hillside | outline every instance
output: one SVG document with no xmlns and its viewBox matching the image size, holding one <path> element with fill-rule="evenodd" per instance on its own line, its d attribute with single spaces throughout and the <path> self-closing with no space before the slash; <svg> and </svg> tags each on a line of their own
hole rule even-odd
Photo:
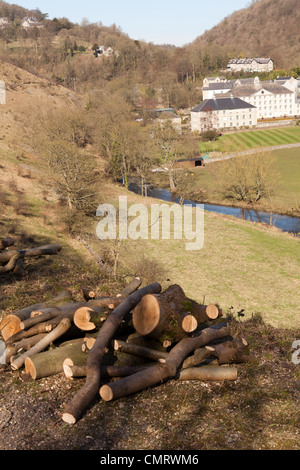
<svg viewBox="0 0 300 470">
<path fill-rule="evenodd" d="M 226 18 L 213 28 L 197 38 L 192 45 L 202 48 L 208 46 L 212 43 L 216 43 L 223 47 L 227 52 L 230 59 L 236 56 L 249 57 L 272 57 L 276 68 L 281 68 L 299 66 L 300 56 L 300 34 L 299 27 L 300 17 L 299 0 L 257 0 L 248 7 L 235 12 Z"/>
</svg>

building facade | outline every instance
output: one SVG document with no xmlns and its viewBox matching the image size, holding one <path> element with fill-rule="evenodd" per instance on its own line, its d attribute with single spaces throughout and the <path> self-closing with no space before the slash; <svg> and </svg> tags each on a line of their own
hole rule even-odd
<svg viewBox="0 0 300 470">
<path fill-rule="evenodd" d="M 233 97 L 227 98 L 222 97 L 205 100 L 198 106 L 191 110 L 191 132 L 204 132 L 211 129 L 222 131 L 220 130 L 247 128 L 257 127 L 257 110 L 254 106 L 239 98 Z"/>
<path fill-rule="evenodd" d="M 299 87 L 300 81 L 292 77 L 283 77 L 268 81 L 260 81 L 259 77 L 248 79 L 239 79 L 234 81 L 230 80 L 227 84 L 223 82 L 209 83 L 209 86 L 203 86 L 203 98 L 228 98 L 232 96 L 240 99 L 256 107 L 257 109 L 257 119 L 265 119 L 292 118 L 300 115 L 300 104 Z M 222 89 L 220 93 L 220 85 L 222 85 Z"/>
<path fill-rule="evenodd" d="M 274 68 L 274 64 L 271 58 L 245 58 L 243 59 L 240 58 L 236 59 L 231 59 L 228 63 L 227 67 L 227 71 L 237 72 L 241 71 L 250 72 L 271 72 Z"/>
</svg>

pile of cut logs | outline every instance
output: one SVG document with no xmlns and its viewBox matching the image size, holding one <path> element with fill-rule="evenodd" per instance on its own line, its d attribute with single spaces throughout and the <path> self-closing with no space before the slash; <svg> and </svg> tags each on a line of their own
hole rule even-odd
<svg viewBox="0 0 300 470">
<path fill-rule="evenodd" d="M 82 290 L 82 302 L 76 302 L 69 291 L 65 290 L 49 301 L 29 306 L 3 317 L 0 324 L 4 347 L 0 363 L 14 371 L 23 368 L 34 380 L 60 373 L 71 379 L 78 377 L 84 378 L 84 385 L 66 406 L 61 418 L 67 423 L 74 424 L 97 396 L 108 401 L 132 394 L 170 379 L 213 381 L 237 380 L 237 368 L 231 365 L 254 360 L 245 338 L 238 336 L 234 338 L 226 321 L 222 319 L 222 312 L 217 305 L 203 305 L 187 297 L 181 287 L 175 283 L 164 291 L 157 282 L 141 288 L 141 278 L 136 278 L 114 297 L 97 297 L 93 291 Z M 104 376 L 106 383 L 101 383 Z"/>
<path fill-rule="evenodd" d="M 51 244 L 43 246 L 33 248 L 18 250 L 10 248 L 15 244 L 15 240 L 11 237 L 7 237 L 7 238 L 0 240 L 0 275 L 12 272 L 16 274 L 22 275 L 25 273 L 24 262 L 24 258 L 38 257 L 48 255 L 54 255 L 58 253 L 62 249 L 61 245 L 55 244 Z"/>
</svg>

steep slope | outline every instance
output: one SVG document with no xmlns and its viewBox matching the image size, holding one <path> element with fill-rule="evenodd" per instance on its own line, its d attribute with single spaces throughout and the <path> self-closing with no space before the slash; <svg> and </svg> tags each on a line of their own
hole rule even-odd
<svg viewBox="0 0 300 470">
<path fill-rule="evenodd" d="M 237 11 L 210 30 L 206 32 L 195 40 L 193 45 L 199 47 L 204 47 L 214 42 L 222 46 L 227 50 L 230 57 L 238 55 L 249 57 L 272 57 L 276 68 L 294 67 L 300 65 L 300 7 L 299 0 L 257 0 L 247 8 Z"/>
<path fill-rule="evenodd" d="M 34 107 L 45 110 L 47 112 L 64 108 L 75 107 L 81 104 L 81 96 L 72 92 L 68 89 L 61 86 L 57 86 L 22 69 L 0 60 L 0 80 L 5 81 L 6 91 L 6 105 L 0 105 L 0 120 L 1 124 L 0 139 L 0 147 L 4 145 L 8 145 L 16 150 L 21 143 L 24 147 L 24 136 L 34 132 L 35 128 L 34 123 L 34 119 L 29 119 Z"/>
</svg>

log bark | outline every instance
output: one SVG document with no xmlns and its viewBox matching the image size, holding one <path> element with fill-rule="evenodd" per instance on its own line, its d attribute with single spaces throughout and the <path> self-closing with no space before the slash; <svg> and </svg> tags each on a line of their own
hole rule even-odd
<svg viewBox="0 0 300 470">
<path fill-rule="evenodd" d="M 78 302 L 71 302 L 59 307 L 52 307 L 38 310 L 31 312 L 31 317 L 25 320 L 20 323 L 20 327 L 22 330 L 30 328 L 35 325 L 54 319 L 58 317 L 67 317 L 72 320 L 77 309 L 87 304 Z"/>
<path fill-rule="evenodd" d="M 63 371 L 63 363 L 67 358 L 71 358 L 75 364 L 82 365 L 86 363 L 87 358 L 87 354 L 83 352 L 81 348 L 82 342 L 69 342 L 67 345 L 39 353 L 29 357 L 26 357 L 25 362 L 25 372 L 29 374 L 35 380 L 57 374 Z"/>
<path fill-rule="evenodd" d="M 47 255 L 54 255 L 61 251 L 62 247 L 61 245 L 55 244 L 50 244 L 48 245 L 42 246 L 34 248 L 19 250 L 11 250 L 3 252 L 0 252 L 0 264 L 5 264 L 14 256 L 18 253 L 19 254 L 19 258 L 31 257 L 35 257 Z"/>
<path fill-rule="evenodd" d="M 9 364 L 12 357 L 17 355 L 18 352 L 22 350 L 26 351 L 28 350 L 40 341 L 46 334 L 47 333 L 43 333 L 30 337 L 31 338 L 26 338 L 13 345 L 6 347 L 2 357 L 1 356 L 0 361 L 1 365 L 2 363 Z"/>
<path fill-rule="evenodd" d="M 20 259 L 20 255 L 19 253 L 15 253 L 4 266 L 0 266 L 0 274 L 5 274 L 5 273 L 13 271 L 15 268 L 19 259 Z M 8 251 L 7 253 L 9 253 Z"/>
<path fill-rule="evenodd" d="M 233 381 L 237 380 L 237 372 L 238 374 L 237 368 L 233 367 L 215 366 L 210 365 L 206 365 L 201 367 L 193 367 L 182 370 L 179 373 L 178 380 L 182 381 L 189 380 L 214 381 L 221 382 L 225 380 Z"/>
<path fill-rule="evenodd" d="M 89 353 L 87 361 L 87 373 L 85 385 L 79 391 L 71 401 L 65 407 L 62 419 L 69 424 L 74 424 L 84 411 L 90 404 L 96 396 L 99 390 L 101 379 L 101 363 L 107 349 L 117 330 L 121 324 L 124 317 L 131 312 L 134 307 L 138 304 L 143 296 L 150 293 L 158 293 L 162 290 L 160 284 L 155 283 L 149 285 L 134 292 L 115 309 L 103 325 L 98 335 L 95 343 L 92 349 Z"/>
<path fill-rule="evenodd" d="M 83 289 L 85 288 L 81 289 L 81 293 L 83 297 L 86 301 L 88 301 L 95 298 L 95 292 L 93 290 Z"/>
<path fill-rule="evenodd" d="M 28 319 L 33 311 L 66 304 L 72 300 L 72 295 L 69 291 L 64 289 L 56 296 L 54 298 L 44 302 L 31 305 L 4 316 L 0 323 L 0 329 L 2 337 L 5 341 L 11 336 L 17 332 L 21 330 L 20 324 L 23 320 Z"/>
<path fill-rule="evenodd" d="M 214 305 L 204 306 L 187 297 L 182 289 L 179 285 L 172 285 L 165 291 L 160 294 L 153 294 L 145 296 L 133 311 L 132 319 L 134 328 L 139 334 L 157 339 L 162 343 L 167 340 L 172 343 L 177 342 L 188 335 L 191 331 L 190 330 L 194 331 L 195 326 L 216 319 L 219 313 L 218 307 Z"/>
<path fill-rule="evenodd" d="M 216 354 L 214 348 L 209 346 L 206 346 L 206 347 L 195 350 L 193 355 L 185 359 L 182 365 L 182 369 L 184 369 L 192 367 L 198 365 L 204 361 L 209 357 Z"/>
<path fill-rule="evenodd" d="M 245 338 L 238 337 L 232 341 L 228 341 L 217 344 L 213 346 L 214 352 L 218 359 L 218 363 L 221 365 L 224 364 L 239 363 L 250 362 L 254 360 L 255 358 L 254 354 L 249 350 L 249 346 Z"/>
<path fill-rule="evenodd" d="M 9 247 L 14 245 L 15 241 L 12 237 L 7 237 L 1 240 L 0 241 L 0 252 L 8 247 Z"/>
<path fill-rule="evenodd" d="M 179 368 L 186 357 L 197 348 L 203 347 L 215 340 L 221 338 L 228 336 L 230 331 L 225 323 L 206 328 L 198 333 L 192 338 L 184 338 L 171 350 L 165 363 L 159 363 L 146 370 L 112 383 L 102 386 L 99 391 L 102 398 L 106 401 L 108 401 L 132 394 L 154 385 L 162 382 L 167 379 L 175 377 Z"/>
<path fill-rule="evenodd" d="M 71 324 L 70 320 L 64 317 L 54 330 L 49 333 L 43 338 L 34 346 L 23 354 L 11 362 L 11 369 L 16 370 L 23 366 L 25 361 L 26 357 L 32 356 L 42 351 L 48 347 L 51 343 L 61 336 L 70 328 Z"/>
<path fill-rule="evenodd" d="M 126 377 L 134 374 L 151 366 L 153 364 L 141 364 L 143 365 L 128 366 L 124 366 L 104 365 L 100 367 L 101 376 L 106 377 Z M 64 364 L 64 372 L 66 377 L 70 378 L 79 377 L 86 377 L 87 370 L 86 365 L 80 366 L 72 365 L 67 359 Z"/>
<path fill-rule="evenodd" d="M 142 284 L 142 280 L 138 277 L 136 277 L 123 289 L 120 292 L 117 296 L 118 297 L 122 297 L 126 298 L 127 297 L 137 290 L 141 285 Z"/>
<path fill-rule="evenodd" d="M 126 353 L 156 361 L 164 362 L 167 357 L 168 357 L 168 353 L 149 348 L 135 344 L 129 343 L 119 340 L 113 340 L 113 346 L 115 351 L 121 351 Z"/>
</svg>

